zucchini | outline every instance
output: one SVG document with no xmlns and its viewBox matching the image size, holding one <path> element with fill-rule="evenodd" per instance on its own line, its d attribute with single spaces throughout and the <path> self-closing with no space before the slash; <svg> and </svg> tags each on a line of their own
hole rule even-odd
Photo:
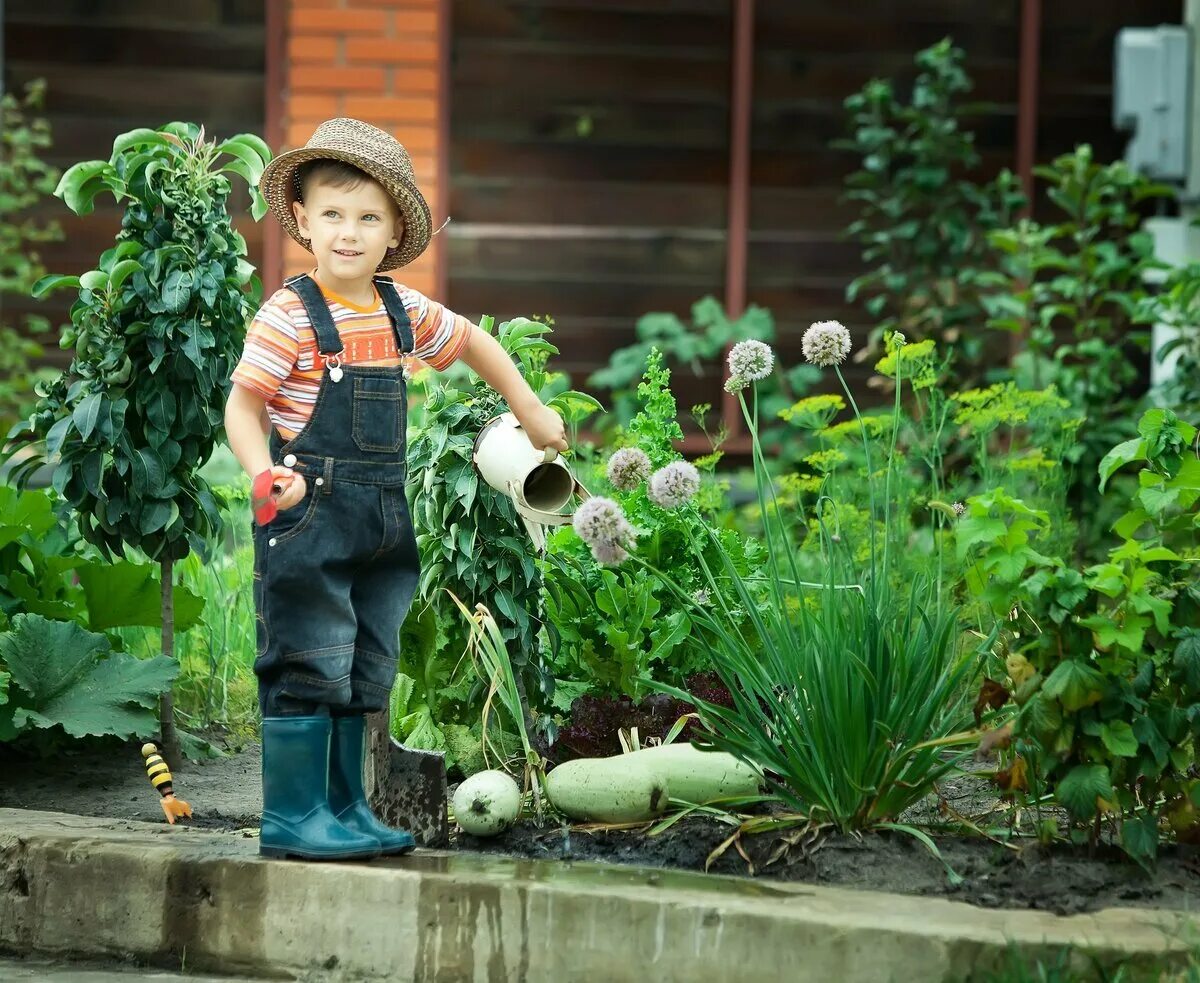
<svg viewBox="0 0 1200 983">
<path fill-rule="evenodd" d="M 765 783 L 763 777 L 755 768 L 726 752 L 701 750 L 686 742 L 649 747 L 621 756 L 626 761 L 648 764 L 666 778 L 672 798 L 693 804 L 705 804 L 717 799 L 755 795 L 761 792 Z"/>
<path fill-rule="evenodd" d="M 660 815 L 667 807 L 669 796 L 668 783 L 658 770 L 647 765 L 629 762 L 624 755 L 608 758 L 586 758 L 569 761 L 558 766 L 547 774 L 545 787 L 547 796 L 556 809 L 575 820 L 611 823 L 646 821 Z"/>
</svg>

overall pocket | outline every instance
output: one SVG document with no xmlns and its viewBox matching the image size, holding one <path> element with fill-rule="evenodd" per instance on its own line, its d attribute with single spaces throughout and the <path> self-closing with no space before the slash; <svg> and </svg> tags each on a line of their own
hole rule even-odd
<svg viewBox="0 0 1200 983">
<path fill-rule="evenodd" d="M 310 525 L 317 510 L 321 489 L 316 483 L 313 476 L 306 474 L 306 493 L 304 498 L 294 506 L 278 513 L 276 517 L 265 529 L 268 548 L 276 547 L 293 538 Z"/>
<path fill-rule="evenodd" d="M 359 450 L 370 452 L 397 453 L 404 447 L 406 410 L 405 401 L 405 387 L 401 379 L 384 376 L 367 376 L 354 379 L 352 436 Z"/>
</svg>

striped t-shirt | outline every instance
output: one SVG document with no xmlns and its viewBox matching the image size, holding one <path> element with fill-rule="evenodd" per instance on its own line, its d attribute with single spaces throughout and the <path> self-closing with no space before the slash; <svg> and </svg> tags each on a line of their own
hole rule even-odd
<svg viewBox="0 0 1200 983">
<path fill-rule="evenodd" d="M 300 298 L 286 286 L 275 293 L 258 311 L 248 329 L 242 356 L 231 380 L 265 399 L 272 424 L 286 440 L 296 436 L 311 417 L 324 371 L 324 359 L 318 352 L 316 337 Z M 361 307 L 321 287 L 345 350 L 340 359 L 343 365 L 400 365 L 394 330 L 377 292 L 373 305 Z M 441 371 L 457 360 L 470 335 L 472 322 L 400 283 L 396 284 L 411 322 L 414 340 L 414 357 Z"/>
</svg>

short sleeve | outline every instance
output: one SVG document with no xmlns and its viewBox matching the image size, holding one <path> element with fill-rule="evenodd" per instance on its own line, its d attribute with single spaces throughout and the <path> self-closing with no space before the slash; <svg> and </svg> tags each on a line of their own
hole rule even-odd
<svg viewBox="0 0 1200 983">
<path fill-rule="evenodd" d="M 400 292 L 413 329 L 414 341 L 413 355 L 439 371 L 443 371 L 457 360 L 469 339 L 473 324 L 466 318 L 457 314 L 413 289 L 400 285 Z"/>
<path fill-rule="evenodd" d="M 256 314 L 248 329 L 242 356 L 232 375 L 232 382 L 243 387 L 269 401 L 274 397 L 283 383 L 293 372 L 299 353 L 298 333 L 289 313 L 279 300 L 281 291 L 265 303 Z"/>
</svg>

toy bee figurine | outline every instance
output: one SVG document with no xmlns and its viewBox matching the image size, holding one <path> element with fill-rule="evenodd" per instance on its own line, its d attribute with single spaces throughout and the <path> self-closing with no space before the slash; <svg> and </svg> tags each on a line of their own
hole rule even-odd
<svg viewBox="0 0 1200 983">
<path fill-rule="evenodd" d="M 151 782 L 162 796 L 161 805 L 168 823 L 173 825 L 178 817 L 184 816 L 190 818 L 193 813 L 188 803 L 176 797 L 173 792 L 172 777 L 167 764 L 159 754 L 156 745 L 152 743 L 145 743 L 140 750 L 146 762 L 146 772 Z"/>
</svg>

